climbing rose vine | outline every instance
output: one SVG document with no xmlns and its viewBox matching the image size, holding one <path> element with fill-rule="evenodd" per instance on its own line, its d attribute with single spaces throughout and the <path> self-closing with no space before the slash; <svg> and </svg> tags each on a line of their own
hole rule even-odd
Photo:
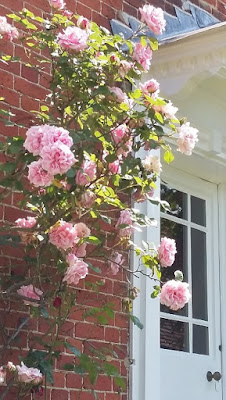
<svg viewBox="0 0 226 400">
<path fill-rule="evenodd" d="M 35 68 L 44 78 L 48 70 L 50 74 L 50 92 L 42 101 L 39 111 L 32 112 L 29 124 L 23 126 L 13 120 L 11 112 L 3 111 L 5 125 L 15 125 L 25 133 L 1 143 L 2 163 L 0 167 L 2 174 L 0 184 L 2 201 L 13 192 L 21 194 L 20 206 L 23 213 L 14 223 L 6 223 L 1 229 L 1 245 L 18 247 L 23 254 L 24 271 L 22 275 L 13 274 L 1 276 L 1 297 L 4 302 L 13 301 L 30 313 L 27 318 L 44 318 L 49 325 L 49 334 L 37 340 L 44 347 L 43 351 L 35 350 L 35 337 L 26 356 L 22 355 L 18 366 L 10 360 L 0 367 L 0 382 L 4 384 L 7 374 L 11 376 L 10 384 L 18 387 L 19 398 L 25 397 L 29 392 L 43 394 L 42 384 L 53 383 L 52 371 L 55 359 L 59 358 L 61 344 L 77 357 L 77 362 L 64 367 L 81 375 L 88 374 L 91 385 L 95 385 L 98 374 L 102 373 L 114 377 L 118 386 L 124 387 L 124 382 L 116 368 L 111 364 L 112 354 L 97 352 L 86 355 L 62 338 L 61 329 L 72 308 L 82 308 L 77 302 L 76 294 L 81 282 L 88 284 L 89 273 L 96 275 L 96 283 L 90 284 L 92 290 L 96 292 L 106 274 L 117 275 L 122 268 L 126 274 L 130 286 L 129 293 L 128 317 L 142 329 L 142 323 L 132 313 L 131 301 L 139 294 L 132 284 L 133 274 L 146 274 L 148 279 L 155 279 L 153 297 L 159 296 L 160 302 L 173 310 L 181 309 L 190 299 L 189 288 L 178 270 L 174 280 L 163 283 L 161 279 L 161 269 L 171 267 L 177 254 L 175 240 L 164 237 L 155 249 L 150 243 L 143 243 L 143 247 L 138 247 L 133 241 L 133 231 L 156 225 L 152 217 L 143 215 L 136 206 L 131 206 L 132 202 L 150 201 L 153 205 L 162 201 L 155 198 L 156 183 L 161 171 L 160 152 L 153 154 L 152 150 L 161 149 L 165 161 L 169 163 L 174 159 L 169 143 L 174 142 L 182 153 L 190 155 L 198 139 L 196 129 L 191 127 L 189 123 L 176 117 L 177 109 L 171 102 L 159 97 L 160 87 L 154 77 L 139 85 L 140 78 L 150 69 L 153 53 L 158 48 L 157 39 L 144 36 L 147 26 L 157 35 L 163 32 L 166 24 L 162 10 L 149 5 L 140 8 L 142 25 L 139 30 L 129 39 L 116 35 L 81 16 L 74 15 L 66 9 L 63 0 L 49 0 L 53 12 L 46 21 L 24 8 L 20 13 L 7 15 L 17 24 L 19 30 L 7 21 L 6 17 L 0 17 L 0 34 L 2 40 L 18 41 L 26 48 L 27 68 Z M 108 303 L 100 307 L 83 307 L 83 319 L 91 315 L 100 324 L 106 324 L 114 315 L 114 304 Z M 139 260 L 139 267 L 133 272 L 126 262 L 130 251 L 135 252 Z M 21 62 L 17 59 L 1 54 L 1 62 Z M 13 337 L 17 336 L 26 322 L 22 321 Z M 9 347 L 14 339 L 8 337 L 5 348 Z"/>
</svg>

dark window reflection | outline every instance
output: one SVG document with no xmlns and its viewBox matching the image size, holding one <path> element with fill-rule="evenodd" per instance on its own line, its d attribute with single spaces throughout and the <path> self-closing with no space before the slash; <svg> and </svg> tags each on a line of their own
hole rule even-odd
<svg viewBox="0 0 226 400">
<path fill-rule="evenodd" d="M 161 187 L 161 200 L 167 201 L 170 205 L 170 211 L 167 211 L 168 214 L 172 215 L 179 218 L 187 219 L 187 194 L 179 191 L 175 189 L 169 187 L 168 185 L 162 184 Z M 163 208 L 162 210 L 164 212 L 166 212 Z"/>
<path fill-rule="evenodd" d="M 162 218 L 161 221 L 161 237 L 165 236 L 174 239 L 176 242 L 177 251 L 174 264 L 170 267 L 166 268 L 162 268 L 162 282 L 165 282 L 169 280 L 174 279 L 174 272 L 177 270 L 181 270 L 184 275 L 184 281 L 188 280 L 187 254 L 187 227 L 166 219 Z M 188 315 L 188 306 L 186 305 L 182 310 L 174 311 L 170 310 L 165 306 L 161 306 L 161 311 L 163 312 L 182 315 Z"/>
<path fill-rule="evenodd" d="M 165 349 L 189 352 L 189 328 L 188 323 L 177 321 L 170 320 L 161 318 L 160 327 L 160 338 L 161 348 Z"/>
<path fill-rule="evenodd" d="M 202 226 L 206 226 L 206 201 L 196 197 L 192 196 L 191 197 L 191 221 L 197 224 Z"/>
<path fill-rule="evenodd" d="M 206 248 L 206 233 L 200 231 L 192 228 L 191 231 L 191 250 L 192 272 L 192 299 L 193 317 L 199 319 L 208 320 L 207 299 L 207 281 Z"/>
<path fill-rule="evenodd" d="M 200 354 L 208 355 L 209 353 L 209 343 L 208 328 L 203 326 L 193 325 L 193 353 Z"/>
</svg>

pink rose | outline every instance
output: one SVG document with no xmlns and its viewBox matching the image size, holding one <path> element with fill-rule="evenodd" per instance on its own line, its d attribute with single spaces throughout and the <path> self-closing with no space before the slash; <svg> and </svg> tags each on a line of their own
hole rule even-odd
<svg viewBox="0 0 226 400">
<path fill-rule="evenodd" d="M 121 143 L 125 136 L 128 136 L 129 132 L 129 129 L 127 125 L 125 124 L 121 124 L 123 125 L 119 125 L 118 127 L 111 131 L 111 136 L 113 140 L 116 145 L 120 143 Z"/>
<path fill-rule="evenodd" d="M 69 264 L 69 266 L 67 270 L 63 279 L 63 282 L 65 282 L 69 285 L 76 285 L 78 284 L 80 279 L 84 279 L 88 273 L 88 265 L 82 260 L 78 258 L 73 254 L 69 254 L 67 257 L 67 261 Z"/>
<path fill-rule="evenodd" d="M 85 208 L 90 208 L 93 204 L 95 201 L 96 197 L 95 193 L 91 192 L 93 191 L 88 190 L 84 192 L 81 197 L 81 206 Z"/>
<path fill-rule="evenodd" d="M 117 252 L 113 254 L 112 259 L 110 265 L 111 271 L 113 275 L 116 275 L 119 271 L 120 266 L 123 264 L 124 260 L 122 254 L 121 254 Z"/>
<path fill-rule="evenodd" d="M 43 292 L 39 289 L 30 284 L 31 285 L 21 286 L 17 291 L 18 294 L 24 297 L 40 301 L 41 297 L 43 294 Z M 39 304 L 32 301 L 31 302 L 26 299 L 24 302 L 27 305 L 31 305 L 38 308 Z"/>
<path fill-rule="evenodd" d="M 23 228 L 31 228 L 35 226 L 37 221 L 35 217 L 28 217 L 24 218 L 20 218 L 15 221 L 15 223 L 18 227 Z"/>
<path fill-rule="evenodd" d="M 110 60 L 113 62 L 118 63 L 116 64 L 120 63 L 120 59 L 116 54 L 112 54 L 110 57 Z"/>
<path fill-rule="evenodd" d="M 178 128 L 178 138 L 177 142 L 178 146 L 178 150 L 182 153 L 187 155 L 191 155 L 193 150 L 195 146 L 198 141 L 198 134 L 197 136 L 198 131 L 197 129 L 190 127 L 190 123 L 186 122 L 182 126 Z"/>
<path fill-rule="evenodd" d="M 58 221 L 55 225 L 50 228 L 49 235 L 49 242 L 56 246 L 57 248 L 66 250 L 73 247 L 77 242 L 78 240 L 77 233 L 74 225 L 72 224 L 67 222 L 60 220 L 62 221 Z"/>
<path fill-rule="evenodd" d="M 142 161 L 142 165 L 145 170 L 149 172 L 152 172 L 158 174 L 161 172 L 162 168 L 162 166 L 160 160 L 158 156 L 150 155 L 149 156 L 145 156 L 147 157 L 143 160 Z"/>
<path fill-rule="evenodd" d="M 140 89 L 141 89 L 144 96 L 146 95 L 149 96 L 154 94 L 156 98 L 157 95 L 158 97 L 160 85 L 159 84 L 155 79 L 152 79 L 147 81 L 143 84 L 140 84 Z"/>
<path fill-rule="evenodd" d="M 0 16 L 0 33 L 5 40 L 13 41 L 11 40 L 16 39 L 19 37 L 19 33 L 17 29 L 9 24 L 7 21 L 6 17 L 4 17 Z"/>
<path fill-rule="evenodd" d="M 118 72 L 120 77 L 124 78 L 131 69 L 133 68 L 134 64 L 131 62 L 125 61 L 127 60 L 124 60 L 120 61 L 120 64 Z"/>
<path fill-rule="evenodd" d="M 164 17 L 164 13 L 162 9 L 160 8 L 156 8 L 151 5 L 145 5 L 141 8 L 139 8 L 139 10 L 141 14 L 141 21 L 147 24 L 147 25 L 152 32 L 156 35 L 160 35 L 165 29 L 166 25 L 166 21 Z"/>
<path fill-rule="evenodd" d="M 163 239 L 162 237 L 160 244 L 158 248 L 158 259 L 161 266 L 162 267 L 167 267 L 172 266 L 175 260 L 175 254 L 177 253 L 176 248 L 176 244 L 174 239 L 169 239 L 171 238 L 164 237 Z"/>
<path fill-rule="evenodd" d="M 26 150 L 27 150 L 35 156 L 38 155 L 40 155 L 40 153 L 43 147 L 42 141 L 43 135 L 43 127 L 42 125 L 40 126 L 32 126 L 31 129 L 30 127 L 26 133 L 26 139 L 23 145 Z"/>
<path fill-rule="evenodd" d="M 9 360 L 6 366 L 7 369 L 12 372 L 16 371 L 16 366 L 11 362 Z"/>
<path fill-rule="evenodd" d="M 187 283 L 179 281 L 171 280 L 167 282 L 162 286 L 162 287 L 160 295 L 160 300 L 161 304 L 166 306 L 175 311 L 184 307 L 186 303 L 190 300 L 191 296 L 188 289 L 189 285 Z"/>
<path fill-rule="evenodd" d="M 131 214 L 129 210 L 123 210 L 120 212 L 120 216 L 116 224 L 116 228 L 119 228 L 119 234 L 121 237 L 130 236 L 133 232 L 134 231 L 132 217 L 131 219 Z M 127 226 L 124 227 L 124 225 L 125 225 Z M 123 227 L 120 226 L 122 226 L 123 224 Z"/>
<path fill-rule="evenodd" d="M 84 243 L 80 245 L 72 248 L 72 250 L 71 250 L 74 255 L 79 258 L 82 258 L 86 256 L 86 249 L 87 243 Z"/>
<path fill-rule="evenodd" d="M 76 161 L 74 155 L 69 148 L 65 145 L 58 141 L 51 145 L 43 147 L 42 151 L 41 152 L 42 162 L 42 166 L 48 173 L 53 175 L 58 174 L 62 175 L 68 171 Z"/>
<path fill-rule="evenodd" d="M 51 185 L 54 178 L 54 176 L 46 171 L 42 168 L 42 160 L 32 162 L 29 166 L 28 164 L 28 178 L 31 184 L 32 184 L 36 187 L 45 186 L 49 186 Z"/>
<path fill-rule="evenodd" d="M 121 163 L 120 159 L 117 159 L 117 160 L 113 162 L 108 164 L 109 173 L 112 174 L 120 174 L 121 172 L 121 167 L 120 163 Z"/>
<path fill-rule="evenodd" d="M 87 226 L 87 225 L 81 222 L 82 223 L 78 223 L 74 225 L 75 231 L 76 231 L 76 235 L 78 238 L 82 238 L 90 236 L 91 231 L 90 230 Z"/>
<path fill-rule="evenodd" d="M 133 60 L 138 62 L 143 68 L 146 71 L 148 71 L 150 67 L 151 63 L 152 55 L 152 51 L 148 46 L 142 47 L 144 46 L 140 43 L 137 43 L 134 50 L 133 55 Z"/>
<path fill-rule="evenodd" d="M 89 28 L 90 24 L 90 21 L 86 18 L 82 16 L 79 16 L 78 20 L 77 21 L 77 26 L 81 29 L 85 29 Z"/>
<path fill-rule="evenodd" d="M 85 30 L 81 29 L 78 27 L 72 27 L 70 26 L 63 30 L 63 33 L 59 33 L 57 37 L 58 42 L 60 46 L 64 49 L 70 49 L 75 51 L 78 52 L 87 48 L 88 44 L 87 43 L 88 39 L 88 35 Z"/>
<path fill-rule="evenodd" d="M 18 376 L 18 381 L 24 383 L 31 383 L 35 385 L 37 385 L 42 382 L 43 376 L 40 371 L 36 368 L 29 368 L 22 362 L 21 361 L 21 366 L 17 365 L 16 367 Z"/>
<path fill-rule="evenodd" d="M 79 170 L 76 175 L 76 184 L 79 185 L 84 186 L 92 181 L 96 178 L 96 164 L 94 161 L 90 160 L 84 160 L 81 166 L 81 167 L 83 171 Z"/>
<path fill-rule="evenodd" d="M 73 143 L 73 141 L 69 133 L 69 131 L 61 127 L 54 126 L 48 125 L 41 126 L 41 128 L 43 133 L 42 142 L 41 140 L 42 148 L 45 146 L 49 146 L 55 144 L 56 142 L 60 142 L 70 148 L 72 147 Z"/>
<path fill-rule="evenodd" d="M 66 4 L 65 4 L 63 0 L 49 0 L 50 6 L 56 9 L 61 10 L 65 7 Z"/>
<path fill-rule="evenodd" d="M 128 104 L 128 100 L 129 100 L 127 95 L 118 87 L 112 86 L 114 87 L 109 87 L 109 91 L 115 95 L 116 99 L 119 103 L 124 103 Z"/>
<path fill-rule="evenodd" d="M 73 16 L 73 12 L 72 12 L 68 10 L 64 10 L 63 13 L 64 16 L 70 18 Z"/>
<path fill-rule="evenodd" d="M 0 368 L 0 385 L 4 384 L 6 376 L 6 373 L 2 365 Z"/>
<path fill-rule="evenodd" d="M 169 102 L 164 105 L 159 105 L 161 106 L 154 105 L 152 106 L 153 108 L 156 112 L 160 112 L 168 118 L 171 119 L 176 119 L 175 113 L 176 114 L 178 110 L 178 109 L 176 106 L 175 108 L 170 100 Z"/>
</svg>

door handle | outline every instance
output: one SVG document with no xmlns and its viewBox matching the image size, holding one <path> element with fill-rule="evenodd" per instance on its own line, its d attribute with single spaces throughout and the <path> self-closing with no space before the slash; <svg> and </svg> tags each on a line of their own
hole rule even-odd
<svg viewBox="0 0 226 400">
<path fill-rule="evenodd" d="M 217 371 L 212 374 L 211 371 L 208 371 L 206 376 L 208 381 L 210 382 L 214 379 L 216 381 L 220 381 L 222 377 L 221 373 Z"/>
</svg>

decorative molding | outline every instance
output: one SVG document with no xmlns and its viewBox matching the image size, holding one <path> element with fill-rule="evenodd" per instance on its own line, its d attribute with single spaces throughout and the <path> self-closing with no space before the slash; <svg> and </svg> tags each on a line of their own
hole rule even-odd
<svg viewBox="0 0 226 400">
<path fill-rule="evenodd" d="M 175 16 L 165 13 L 166 25 L 166 30 L 161 36 L 157 36 L 159 41 L 163 41 L 169 38 L 177 36 L 194 31 L 208 27 L 218 23 L 220 21 L 206 11 L 186 0 L 186 11 L 183 10 L 176 6 L 174 6 L 175 12 Z M 113 33 L 122 34 L 127 38 L 134 32 L 137 30 L 140 24 L 140 21 L 124 12 L 120 12 L 119 17 L 122 22 L 115 19 L 111 20 L 111 25 Z M 147 36 L 156 36 L 149 30 L 147 30 Z"/>
</svg>

